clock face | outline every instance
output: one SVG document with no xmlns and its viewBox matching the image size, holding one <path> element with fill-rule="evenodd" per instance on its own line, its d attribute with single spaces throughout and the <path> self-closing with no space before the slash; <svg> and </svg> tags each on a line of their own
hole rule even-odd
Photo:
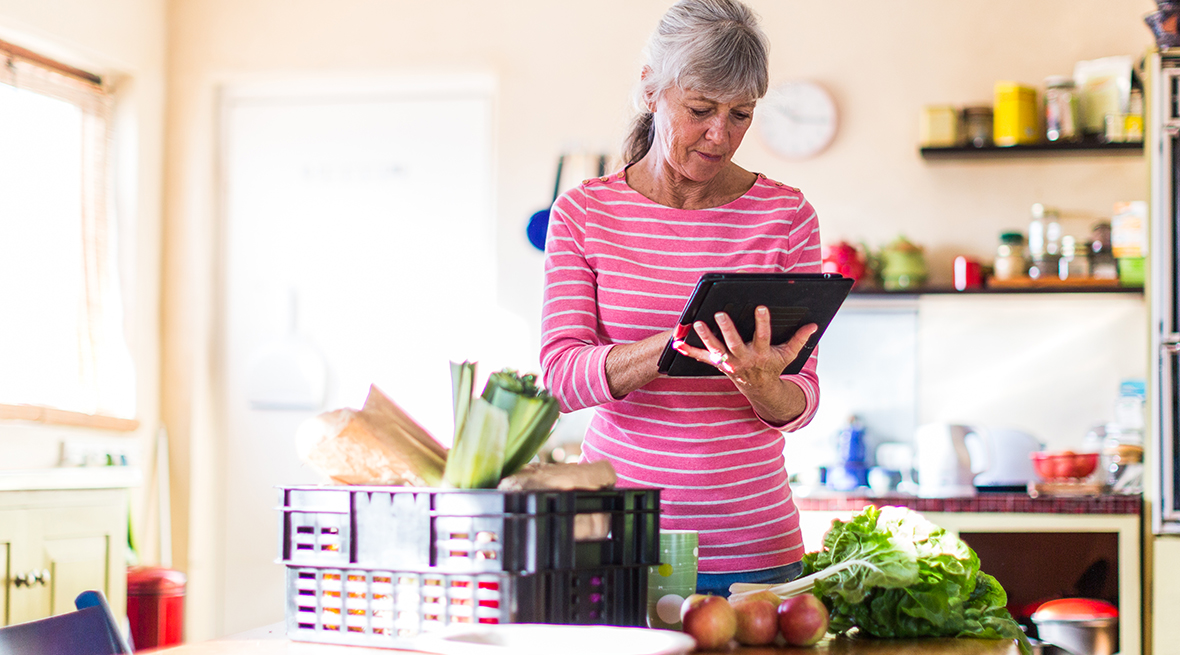
<svg viewBox="0 0 1180 655">
<path fill-rule="evenodd" d="M 804 81 L 795 81 L 782 84 L 772 89 L 757 107 L 756 118 L 762 138 L 774 152 L 788 159 L 803 159 L 819 153 L 829 145 L 835 136 L 837 124 L 836 106 L 830 94 L 818 84 Z"/>
</svg>

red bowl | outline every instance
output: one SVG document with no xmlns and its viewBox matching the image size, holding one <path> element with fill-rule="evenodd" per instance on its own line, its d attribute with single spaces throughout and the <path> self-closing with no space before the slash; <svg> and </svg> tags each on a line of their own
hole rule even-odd
<svg viewBox="0 0 1180 655">
<path fill-rule="evenodd" d="M 1031 453 L 1034 470 L 1043 481 L 1076 480 L 1086 478 L 1096 469 L 1099 458 L 1098 453 L 1076 453 L 1067 451 L 1041 452 Z"/>
</svg>

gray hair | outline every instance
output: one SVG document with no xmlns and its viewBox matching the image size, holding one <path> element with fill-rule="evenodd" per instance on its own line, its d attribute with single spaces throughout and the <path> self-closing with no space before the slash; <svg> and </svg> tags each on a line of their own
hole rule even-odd
<svg viewBox="0 0 1180 655">
<path fill-rule="evenodd" d="M 739 0 L 680 0 L 666 12 L 647 45 L 646 73 L 636 91 L 636 103 L 641 110 L 624 145 L 624 161 L 633 163 L 641 159 L 651 147 L 653 138 L 653 115 L 646 107 L 648 99 L 657 97 L 671 87 L 689 88 L 717 96 L 721 100 L 756 100 L 764 96 L 768 87 L 768 39 L 758 24 L 758 16 Z"/>
</svg>

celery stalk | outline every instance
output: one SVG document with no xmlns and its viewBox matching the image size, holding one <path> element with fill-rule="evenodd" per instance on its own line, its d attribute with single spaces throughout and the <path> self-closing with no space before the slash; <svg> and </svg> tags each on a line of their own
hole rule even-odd
<svg viewBox="0 0 1180 655">
<path fill-rule="evenodd" d="M 494 488 L 500 482 L 508 431 L 508 413 L 481 398 L 476 398 L 471 403 L 461 431 L 448 455 L 443 481 L 450 486 L 463 489 Z"/>
<path fill-rule="evenodd" d="M 555 398 L 546 395 L 530 398 L 519 398 L 510 415 L 506 454 L 502 475 L 506 477 L 516 472 L 533 458 L 547 440 L 558 417 L 558 408 Z"/>
<path fill-rule="evenodd" d="M 476 363 L 466 361 L 462 363 L 450 362 L 452 379 L 454 423 L 453 444 L 457 444 L 472 401 Z"/>
</svg>

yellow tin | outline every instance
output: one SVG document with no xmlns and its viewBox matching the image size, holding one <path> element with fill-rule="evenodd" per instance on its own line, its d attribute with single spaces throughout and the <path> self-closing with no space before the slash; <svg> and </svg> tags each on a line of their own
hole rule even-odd
<svg viewBox="0 0 1180 655">
<path fill-rule="evenodd" d="M 1039 143 L 1041 135 L 1037 102 L 1037 94 L 1034 88 L 1011 81 L 999 81 L 994 85 L 993 141 L 998 146 L 1007 146 Z"/>
</svg>

